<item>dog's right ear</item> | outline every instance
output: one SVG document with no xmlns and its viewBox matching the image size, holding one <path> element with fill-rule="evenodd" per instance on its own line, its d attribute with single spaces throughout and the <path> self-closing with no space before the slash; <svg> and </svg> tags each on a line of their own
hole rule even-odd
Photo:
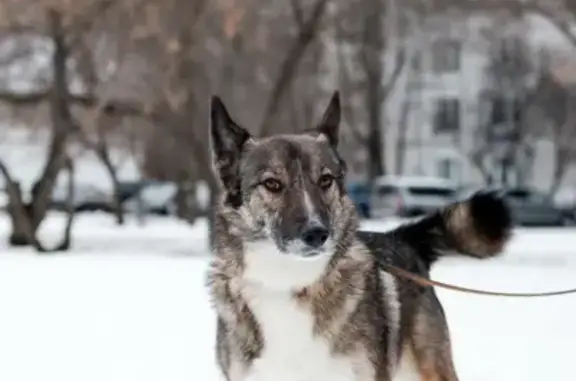
<svg viewBox="0 0 576 381">
<path fill-rule="evenodd" d="M 252 137 L 246 130 L 233 121 L 221 99 L 217 96 L 212 96 L 210 104 L 210 130 L 211 146 L 214 168 L 221 180 L 225 189 L 229 196 L 228 198 L 233 198 L 240 195 L 240 184 L 238 176 L 238 163 L 244 145 Z"/>
<path fill-rule="evenodd" d="M 335 91 L 332 96 L 330 100 L 329 104 L 324 113 L 321 121 L 317 128 L 318 132 L 324 136 L 329 142 L 332 146 L 337 147 L 339 139 L 339 130 L 341 118 L 341 106 L 340 95 L 338 91 Z"/>
</svg>

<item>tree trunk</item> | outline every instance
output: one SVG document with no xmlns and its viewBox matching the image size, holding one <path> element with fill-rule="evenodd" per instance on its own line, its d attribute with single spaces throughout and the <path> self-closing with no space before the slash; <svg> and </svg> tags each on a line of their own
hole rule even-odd
<svg viewBox="0 0 576 381">
<path fill-rule="evenodd" d="M 112 206 L 114 211 L 114 214 L 117 225 L 125 225 L 125 216 L 123 207 L 121 199 L 120 186 L 118 179 L 114 173 L 114 177 L 112 178 L 113 194 Z"/>
<path fill-rule="evenodd" d="M 367 138 L 368 170 L 368 181 L 371 182 L 377 177 L 385 173 L 384 162 L 382 153 L 383 139 L 381 130 L 382 126 L 382 116 L 383 92 L 382 83 L 384 76 L 384 69 L 382 59 L 382 55 L 384 51 L 384 43 L 382 34 L 384 6 L 379 0 L 366 7 L 365 25 L 363 32 L 363 43 L 361 57 L 361 61 L 366 77 L 366 104 L 368 116 L 368 134 Z"/>
<path fill-rule="evenodd" d="M 37 220 L 34 216 L 34 209 L 32 203 L 22 203 L 22 192 L 19 184 L 13 182 L 8 184 L 8 212 L 10 217 L 12 229 L 8 240 L 9 246 L 34 246 L 34 238 L 36 237 L 38 226 L 35 222 Z"/>
<path fill-rule="evenodd" d="M 75 184 L 74 180 L 75 174 L 73 164 L 71 159 L 67 158 L 66 164 L 68 171 L 69 175 L 68 182 L 66 210 L 67 219 L 64 230 L 62 238 L 59 244 L 53 249 L 49 250 L 43 249 L 42 252 L 50 252 L 65 251 L 69 250 L 71 246 L 72 236 L 72 229 L 76 214 L 75 212 L 74 197 L 75 197 L 74 192 Z"/>
<path fill-rule="evenodd" d="M 382 139 L 382 135 L 379 128 L 375 128 L 371 127 L 371 130 L 368 138 L 367 145 L 369 161 L 368 166 L 368 174 L 369 182 L 380 176 L 385 174 L 385 169 L 383 163 L 382 147 L 383 145 Z"/>
<path fill-rule="evenodd" d="M 402 104 L 400 118 L 398 126 L 395 163 L 395 175 L 403 175 L 405 170 L 405 162 L 407 143 L 407 134 L 409 125 L 408 122 L 411 105 L 409 99 L 404 99 Z"/>
<path fill-rule="evenodd" d="M 100 151 L 99 149 L 98 155 L 103 163 L 112 183 L 112 210 L 114 214 L 117 225 L 125 225 L 125 217 L 121 198 L 120 185 L 116 169 L 108 153 L 107 148 L 103 147 Z"/>
<path fill-rule="evenodd" d="M 550 187 L 549 192 L 550 197 L 553 197 L 558 190 L 564 178 L 566 171 L 568 167 L 568 152 L 558 145 L 562 144 L 557 142 L 554 154 L 555 158 L 554 163 L 554 167 L 552 179 L 552 183 Z"/>
<path fill-rule="evenodd" d="M 71 112 L 69 107 L 68 84 L 66 72 L 66 61 L 68 56 L 61 16 L 56 10 L 49 10 L 48 15 L 50 33 L 54 46 L 54 52 L 52 58 L 53 84 L 50 94 L 50 114 L 52 126 L 52 133 L 47 160 L 40 177 L 32 186 L 29 204 L 22 201 L 22 193 L 19 185 L 12 180 L 7 168 L 2 164 L 0 168 L 8 184 L 10 214 L 12 222 L 12 231 L 9 238 L 9 244 L 17 246 L 32 246 L 39 251 L 46 251 L 37 239 L 37 232 L 38 228 L 46 216 L 55 182 L 60 171 L 67 162 L 66 149 L 67 140 L 74 127 Z"/>
<path fill-rule="evenodd" d="M 305 21 L 301 20 L 298 24 L 298 30 L 297 35 L 291 47 L 288 49 L 279 69 L 278 75 L 274 83 L 269 100 L 264 108 L 264 112 L 261 124 L 257 136 L 264 136 L 273 132 L 272 128 L 278 115 L 281 102 L 285 94 L 289 89 L 294 77 L 297 73 L 298 67 L 308 48 L 314 40 L 321 25 L 321 20 L 327 7 L 328 0 L 317 0 L 314 4 L 310 15 Z"/>
</svg>

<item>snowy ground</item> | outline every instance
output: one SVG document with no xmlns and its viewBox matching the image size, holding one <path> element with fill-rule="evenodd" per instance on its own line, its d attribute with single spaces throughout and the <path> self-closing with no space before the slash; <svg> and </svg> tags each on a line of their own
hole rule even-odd
<svg viewBox="0 0 576 381">
<path fill-rule="evenodd" d="M 25 251 L 11 251 L 0 245 L 0 381 L 215 381 L 219 380 L 213 357 L 214 318 L 209 308 L 203 283 L 206 260 L 205 225 L 200 223 L 193 227 L 167 220 L 151 220 L 144 228 L 132 224 L 123 228 L 116 228 L 108 216 L 84 216 L 79 219 L 75 235 L 75 251 L 65 254 L 42 256 Z M 461 381 L 560 380 L 573 378 L 574 344 L 576 337 L 576 296 L 541 299 L 509 299 L 470 295 L 438 290 L 445 307 L 452 333 L 456 364 Z M 481 263 L 470 260 L 444 260 L 433 271 L 433 278 L 466 286 L 505 291 L 539 291 L 576 286 L 576 229 L 555 230 L 534 229 L 517 231 L 507 254 L 501 259 Z M 44 240 L 52 240 L 62 227 L 60 217 L 54 217 L 43 227 Z M 393 225 L 379 222 L 366 223 L 371 229 L 387 229 Z M 7 228 L 6 221 L 0 217 L 0 238 L 3 242 Z"/>
</svg>

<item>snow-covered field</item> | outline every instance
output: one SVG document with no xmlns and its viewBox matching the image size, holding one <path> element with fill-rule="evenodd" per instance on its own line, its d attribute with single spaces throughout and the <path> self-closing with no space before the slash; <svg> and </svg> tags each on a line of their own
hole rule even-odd
<svg viewBox="0 0 576 381">
<path fill-rule="evenodd" d="M 165 219 L 151 219 L 143 228 L 133 224 L 118 229 L 107 216 L 80 216 L 75 232 L 74 250 L 69 253 L 43 256 L 23 250 L 6 250 L 4 242 L 7 224 L 2 215 L 0 219 L 0 367 L 0 381 L 218 381 L 219 377 L 213 357 L 214 317 L 209 307 L 203 283 L 207 256 L 204 223 L 199 223 L 192 227 Z M 461 381 L 532 381 L 573 379 L 574 346 L 576 341 L 576 295 L 543 299 L 512 299 L 480 296 L 437 290 L 445 306 L 452 334 L 456 365 Z M 441 261 L 433 272 L 433 278 L 466 286 L 505 291 L 539 291 L 576 286 L 576 230 L 531 229 L 517 231 L 509 250 L 503 258 L 486 262 L 455 259 Z M 62 219 L 53 216 L 43 228 L 44 241 L 52 241 L 62 227 Z M 388 229 L 393 223 L 371 222 L 365 224 L 374 229 Z"/>
</svg>

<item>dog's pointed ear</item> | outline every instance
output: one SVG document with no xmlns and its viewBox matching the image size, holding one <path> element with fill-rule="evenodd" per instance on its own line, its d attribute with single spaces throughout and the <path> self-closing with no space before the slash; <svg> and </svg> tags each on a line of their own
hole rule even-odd
<svg viewBox="0 0 576 381">
<path fill-rule="evenodd" d="M 210 103 L 210 138 L 214 169 L 220 178 L 226 191 L 231 195 L 235 195 L 239 192 L 238 163 L 243 148 L 247 141 L 251 139 L 249 132 L 237 124 L 230 116 L 222 100 L 217 96 L 212 96 Z"/>
<path fill-rule="evenodd" d="M 330 144 L 335 147 L 338 145 L 339 137 L 339 130 L 341 118 L 341 104 L 339 91 L 335 91 L 333 94 L 328 106 L 323 115 L 320 123 L 317 128 L 317 131 L 322 135 L 324 135 Z"/>
<path fill-rule="evenodd" d="M 230 116 L 222 100 L 217 96 L 213 96 L 210 105 L 210 133 L 213 153 L 217 159 L 223 156 L 230 155 L 239 154 L 243 146 L 251 137 L 247 130 L 238 125 Z"/>
</svg>

